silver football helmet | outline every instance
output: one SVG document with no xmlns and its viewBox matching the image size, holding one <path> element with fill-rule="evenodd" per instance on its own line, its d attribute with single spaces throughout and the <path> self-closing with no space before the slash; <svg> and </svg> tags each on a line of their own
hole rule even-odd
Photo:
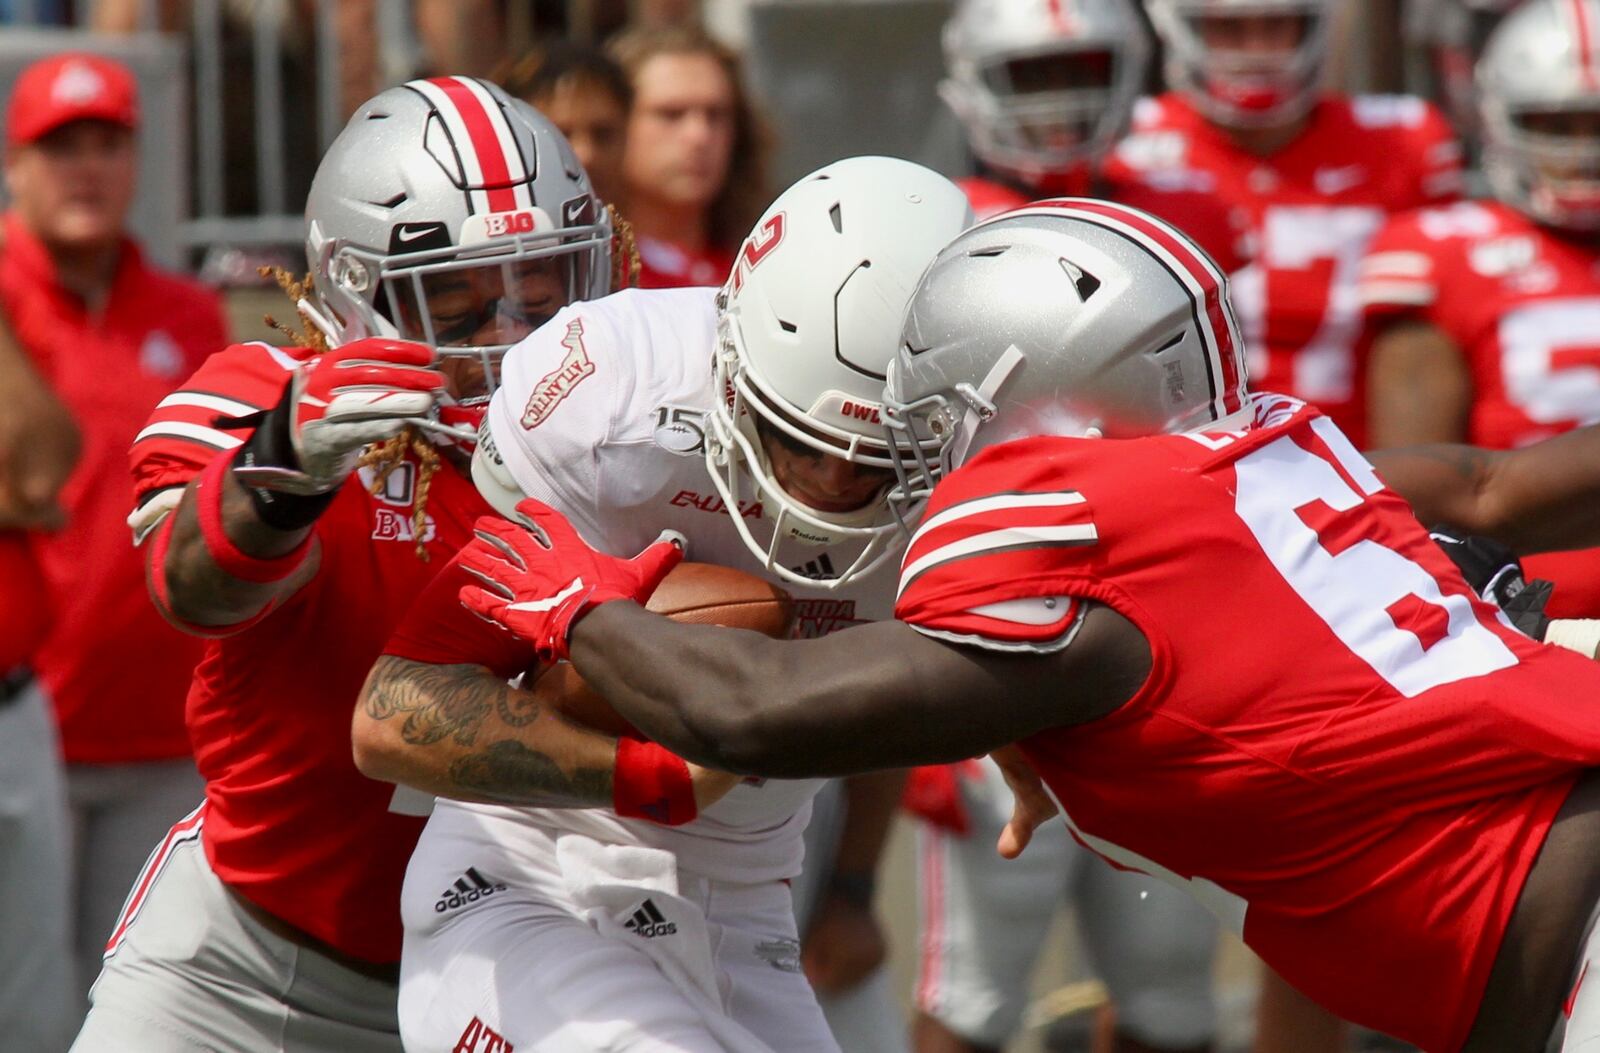
<svg viewBox="0 0 1600 1053">
<path fill-rule="evenodd" d="M 471 355 L 481 360 L 492 388 L 499 355 L 567 303 L 606 295 L 610 284 L 611 222 L 568 143 L 540 113 L 488 82 L 464 76 L 412 81 L 382 92 L 361 107 L 331 144 L 314 177 L 306 206 L 308 263 L 315 277 L 316 318 L 334 345 L 368 335 L 401 337 L 434 345 L 442 355 Z"/>
<path fill-rule="evenodd" d="M 798 583 L 834 588 L 868 573 L 892 556 L 899 528 L 885 498 L 893 466 L 880 419 L 885 367 L 897 348 L 905 309 L 920 274 L 940 249 L 970 224 L 971 213 L 964 194 L 945 177 L 912 162 L 882 157 L 857 157 L 833 163 L 799 180 L 772 203 L 741 248 L 719 300 L 718 345 L 712 362 L 716 401 L 707 416 L 706 463 L 716 491 L 730 509 L 758 500 L 766 511 L 759 519 L 731 516 L 745 544 L 774 575 Z M 883 474 L 883 485 L 864 506 L 846 511 L 826 510 L 801 499 L 780 485 L 767 450 L 768 440 L 811 457 L 831 456 Z M 783 543 L 857 546 L 849 561 L 823 577 L 805 575 L 778 562 Z"/>
<path fill-rule="evenodd" d="M 1336 0 L 1146 0 L 1152 23 L 1166 48 L 1167 77 L 1172 86 L 1183 92 L 1203 115 L 1220 125 L 1239 128 L 1274 127 L 1288 124 L 1309 112 L 1320 94 L 1322 74 L 1329 52 L 1329 31 Z M 1202 23 L 1207 19 L 1258 17 L 1292 18 L 1301 20 L 1298 44 L 1291 49 L 1267 54 L 1215 49 L 1207 45 Z"/>
<path fill-rule="evenodd" d="M 1227 278 L 1205 252 L 1175 228 L 1139 210 L 1091 199 L 1054 199 L 1002 214 L 971 229 L 939 253 L 912 295 L 901 345 L 886 378 L 885 418 L 898 473 L 890 503 L 909 525 L 939 477 L 988 445 L 1032 435 L 1135 437 L 1161 433 L 1241 427 L 1251 414 L 1244 350 L 1228 295 Z"/>
<path fill-rule="evenodd" d="M 1065 5 L 1056 0 L 959 0 L 942 36 L 948 76 L 940 85 L 940 95 L 963 125 L 973 153 L 987 165 L 1030 179 L 1097 161 L 1125 131 L 1148 70 L 1151 46 L 1132 0 L 1085 0 Z"/>
<path fill-rule="evenodd" d="M 1580 231 L 1600 231 L 1600 0 L 1528 0 L 1506 17 L 1492 34 L 1476 71 L 1484 142 L 1483 165 L 1494 195 L 1539 221 L 1558 228 Z"/>
</svg>

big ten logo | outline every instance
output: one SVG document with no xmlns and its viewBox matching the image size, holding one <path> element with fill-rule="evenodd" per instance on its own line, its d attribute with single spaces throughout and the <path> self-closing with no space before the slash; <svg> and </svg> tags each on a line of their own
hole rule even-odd
<svg viewBox="0 0 1600 1053">
<path fill-rule="evenodd" d="M 858 619 L 856 601 L 839 599 L 803 599 L 797 598 L 793 601 L 794 617 L 793 639 L 813 639 L 863 623 L 863 619 Z"/>
<path fill-rule="evenodd" d="M 393 509 L 380 507 L 375 509 L 375 517 L 372 538 L 376 540 L 389 541 L 413 542 L 418 540 L 413 517 L 409 512 L 400 512 Z M 429 543 L 435 540 L 437 533 L 435 519 L 430 515 L 425 515 L 420 542 Z"/>
<path fill-rule="evenodd" d="M 529 211 L 494 213 L 485 216 L 485 229 L 488 237 L 501 237 L 519 234 L 533 233 L 539 228 L 535 214 Z"/>
<path fill-rule="evenodd" d="M 377 467 L 365 466 L 359 470 L 359 477 L 364 489 L 385 504 L 397 507 L 408 508 L 413 504 L 415 495 L 416 466 L 408 461 L 402 461 L 393 467 L 385 477 Z M 382 480 L 381 488 L 376 487 L 381 476 Z"/>
<path fill-rule="evenodd" d="M 732 286 L 735 293 L 741 290 L 746 275 L 753 270 L 778 247 L 784 238 L 786 227 L 786 214 L 779 211 L 763 223 L 743 243 L 731 277 Z"/>
</svg>

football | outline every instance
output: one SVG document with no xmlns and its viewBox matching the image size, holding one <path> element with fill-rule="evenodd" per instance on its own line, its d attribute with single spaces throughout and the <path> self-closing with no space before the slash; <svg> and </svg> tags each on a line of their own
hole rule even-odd
<svg viewBox="0 0 1600 1053">
<path fill-rule="evenodd" d="M 775 638 L 788 636 L 794 614 L 790 597 L 782 588 L 740 570 L 709 564 L 685 562 L 673 569 L 651 597 L 646 609 L 684 623 L 716 625 L 753 630 Z M 547 667 L 524 684 L 543 704 L 574 721 L 614 736 L 635 731 L 606 701 L 590 689 L 570 664 L 563 662 Z"/>
</svg>

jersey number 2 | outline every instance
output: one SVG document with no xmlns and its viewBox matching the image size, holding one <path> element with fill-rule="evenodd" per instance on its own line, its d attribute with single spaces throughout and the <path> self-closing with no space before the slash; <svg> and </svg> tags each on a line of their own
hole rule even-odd
<svg viewBox="0 0 1600 1053">
<path fill-rule="evenodd" d="M 1420 564 L 1372 538 L 1368 525 L 1380 522 L 1363 504 L 1383 487 L 1373 470 L 1331 421 L 1321 417 L 1310 424 L 1332 458 L 1311 453 L 1285 435 L 1238 460 L 1235 508 L 1277 571 L 1336 637 L 1400 694 L 1411 698 L 1429 689 L 1517 664 L 1517 658 L 1503 640 L 1479 621 L 1470 599 L 1458 593 L 1445 593 L 1431 573 Z"/>
</svg>

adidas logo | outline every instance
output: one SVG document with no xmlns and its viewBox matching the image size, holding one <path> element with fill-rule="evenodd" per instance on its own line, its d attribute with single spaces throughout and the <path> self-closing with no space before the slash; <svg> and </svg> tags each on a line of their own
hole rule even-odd
<svg viewBox="0 0 1600 1053">
<path fill-rule="evenodd" d="M 796 573 L 804 577 L 816 580 L 828 580 L 834 578 L 836 574 L 831 560 L 827 554 L 823 553 L 819 558 L 791 568 Z"/>
<path fill-rule="evenodd" d="M 498 891 L 504 891 L 508 887 L 503 883 L 492 883 L 484 878 L 476 869 L 470 867 L 453 884 L 442 893 L 434 908 L 437 914 L 473 903 Z"/>
<path fill-rule="evenodd" d="M 624 924 L 624 928 L 643 938 L 653 938 L 659 936 L 670 935 L 676 933 L 676 925 L 666 920 L 652 900 L 646 899 Z"/>
</svg>

